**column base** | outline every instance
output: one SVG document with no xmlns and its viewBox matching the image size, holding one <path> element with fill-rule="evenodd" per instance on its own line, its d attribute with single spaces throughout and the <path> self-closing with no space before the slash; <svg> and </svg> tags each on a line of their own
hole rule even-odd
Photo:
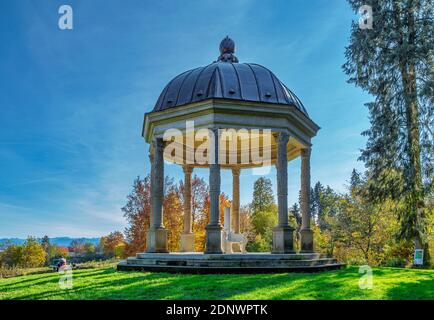
<svg viewBox="0 0 434 320">
<path fill-rule="evenodd" d="M 169 252 L 167 246 L 168 230 L 163 227 L 158 227 L 160 228 L 150 228 L 147 234 L 147 250 L 145 251 L 152 253 L 167 253 Z"/>
<path fill-rule="evenodd" d="M 300 235 L 300 244 L 301 242 L 300 248 L 300 252 L 303 253 L 312 253 L 314 252 L 313 241 L 313 231 L 310 229 L 303 229 L 299 231 Z"/>
<path fill-rule="evenodd" d="M 290 226 L 286 226 L 282 227 L 278 226 L 273 229 L 273 248 L 272 253 L 280 254 L 285 253 L 295 253 L 294 246 L 294 240 L 293 233 L 294 229 Z"/>
<path fill-rule="evenodd" d="M 194 249 L 195 240 L 194 242 L 195 237 L 194 233 L 183 233 L 182 235 L 181 233 L 180 244 L 180 251 L 183 252 L 192 252 L 196 251 Z"/>
<path fill-rule="evenodd" d="M 206 233 L 206 242 L 205 253 L 210 254 L 221 254 L 223 253 L 222 244 L 222 229 L 223 229 L 221 225 L 209 225 L 205 227 Z"/>
</svg>

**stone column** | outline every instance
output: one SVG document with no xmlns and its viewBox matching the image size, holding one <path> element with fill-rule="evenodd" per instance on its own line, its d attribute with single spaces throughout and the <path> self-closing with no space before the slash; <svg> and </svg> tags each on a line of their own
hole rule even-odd
<svg viewBox="0 0 434 320">
<path fill-rule="evenodd" d="M 153 225 L 153 220 L 154 222 L 152 207 L 153 200 L 154 194 L 153 182 L 154 178 L 154 164 L 153 166 L 154 160 L 154 156 L 152 152 L 151 147 L 149 151 L 150 169 L 150 204 L 151 208 L 150 217 L 150 229 Z M 148 235 L 149 237 L 149 232 Z"/>
<path fill-rule="evenodd" d="M 232 206 L 231 210 L 232 222 L 233 229 L 234 233 L 239 234 L 240 232 L 240 216 L 239 212 L 240 206 L 240 199 L 239 201 L 240 193 L 239 187 L 240 181 L 240 168 L 232 168 L 233 184 Z"/>
<path fill-rule="evenodd" d="M 301 248 L 301 253 L 309 253 L 313 252 L 313 233 L 310 227 L 310 159 L 311 149 L 307 148 L 301 150 L 301 203 L 302 225 L 300 230 Z"/>
<path fill-rule="evenodd" d="M 294 253 L 293 238 L 293 228 L 289 225 L 288 214 L 288 190 L 287 147 L 289 136 L 287 133 L 279 133 L 277 141 L 278 146 L 277 151 L 277 161 L 276 165 L 277 173 L 277 183 L 278 205 L 278 225 L 273 230 L 273 253 Z"/>
<path fill-rule="evenodd" d="M 183 165 L 184 177 L 184 230 L 181 236 L 181 245 L 180 252 L 194 252 L 194 234 L 192 228 L 192 222 L 191 199 L 191 179 L 193 167 L 190 165 Z"/>
<path fill-rule="evenodd" d="M 164 228 L 163 221 L 163 205 L 164 173 L 164 167 L 163 150 L 164 146 L 162 138 L 155 138 L 152 143 L 154 152 L 153 161 L 151 164 L 151 224 L 147 236 L 147 252 L 159 252 L 163 253 L 168 252 L 167 245 L 167 238 L 168 230 Z"/>
<path fill-rule="evenodd" d="M 222 227 L 220 223 L 219 205 L 220 187 L 220 164 L 218 163 L 219 145 L 219 136 L 218 129 L 212 129 L 210 132 L 210 146 L 209 150 L 214 147 L 214 154 L 211 153 L 214 159 L 211 159 L 209 180 L 210 188 L 210 214 L 209 223 L 206 227 L 206 246 L 205 253 L 219 254 L 223 253 L 222 246 Z"/>
</svg>

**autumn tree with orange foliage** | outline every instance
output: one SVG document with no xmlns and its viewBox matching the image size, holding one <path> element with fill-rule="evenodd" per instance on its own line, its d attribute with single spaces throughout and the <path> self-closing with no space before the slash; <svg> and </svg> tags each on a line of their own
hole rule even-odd
<svg viewBox="0 0 434 320">
<path fill-rule="evenodd" d="M 163 204 L 163 219 L 165 227 L 168 229 L 168 251 L 179 251 L 181 234 L 183 230 L 183 205 L 181 201 L 181 194 L 178 186 L 174 184 L 173 179 L 165 178 L 165 192 Z"/>
<path fill-rule="evenodd" d="M 132 192 L 127 197 L 127 204 L 121 209 L 129 225 L 124 232 L 126 237 L 127 243 L 125 250 L 125 254 L 129 256 L 135 255 L 138 252 L 143 252 L 146 247 L 146 233 L 149 227 L 150 221 L 151 200 L 150 183 L 150 176 L 148 175 L 142 181 L 139 176 L 134 180 Z"/>
<path fill-rule="evenodd" d="M 127 220 L 129 225 L 125 230 L 127 244 L 126 245 L 125 255 L 129 256 L 133 256 L 138 252 L 143 252 L 146 248 L 146 234 L 149 229 L 151 204 L 150 179 L 149 175 L 142 180 L 138 177 L 134 182 L 132 191 L 127 198 L 127 203 L 122 209 L 124 216 Z M 164 224 L 168 231 L 168 247 L 169 251 L 179 251 L 180 239 L 183 229 L 183 223 L 184 217 L 183 206 L 184 200 L 183 195 L 184 185 L 182 180 L 178 184 L 174 183 L 173 179 L 166 177 L 164 184 L 163 219 Z M 205 228 L 209 220 L 209 187 L 205 180 L 195 175 L 192 179 L 192 201 L 193 231 L 195 234 L 195 250 L 199 252 L 204 251 L 205 241 Z M 220 216 L 222 223 L 224 218 L 224 207 L 229 205 L 227 196 L 222 193 L 220 197 Z"/>
<path fill-rule="evenodd" d="M 208 221 L 209 214 L 209 210 L 206 209 L 209 208 L 209 186 L 203 178 L 200 178 L 196 175 L 194 175 L 191 181 L 191 201 L 192 219 L 193 231 L 195 234 L 195 251 L 203 251 L 205 240 L 205 227 Z M 182 197 L 182 202 L 184 203 L 183 193 L 184 189 L 184 185 L 183 181 L 180 181 L 180 189 Z"/>
<path fill-rule="evenodd" d="M 201 216 L 200 214 L 201 220 L 195 221 L 193 226 L 193 230 L 195 234 L 195 251 L 200 252 L 204 252 L 205 248 L 206 237 L 205 228 L 209 221 L 210 211 L 210 200 L 208 193 L 204 202 L 204 206 Z M 224 210 L 225 206 L 229 206 L 229 201 L 227 197 L 224 193 L 220 193 L 219 206 L 220 220 L 223 225 L 224 221 Z"/>
<path fill-rule="evenodd" d="M 100 242 L 100 246 L 102 250 L 107 257 L 113 257 L 117 258 L 122 257 L 124 256 L 125 246 L 125 241 L 124 236 L 121 232 L 117 231 L 115 231 L 106 236 L 101 237 Z"/>
</svg>

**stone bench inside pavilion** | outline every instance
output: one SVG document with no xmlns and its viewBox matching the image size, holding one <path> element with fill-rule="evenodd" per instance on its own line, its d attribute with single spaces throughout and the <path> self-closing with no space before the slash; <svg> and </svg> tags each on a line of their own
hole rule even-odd
<svg viewBox="0 0 434 320">
<path fill-rule="evenodd" d="M 231 225 L 232 217 L 231 212 L 231 208 L 225 206 L 224 211 L 224 224 L 223 249 L 225 254 L 231 254 L 235 252 L 242 253 L 246 253 L 247 238 L 244 234 L 240 233 L 235 233 L 232 229 Z"/>
</svg>

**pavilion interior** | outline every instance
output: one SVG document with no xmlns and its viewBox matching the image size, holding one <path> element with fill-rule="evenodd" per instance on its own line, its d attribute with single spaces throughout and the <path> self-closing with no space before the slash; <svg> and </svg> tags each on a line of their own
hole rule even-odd
<svg viewBox="0 0 434 320">
<path fill-rule="evenodd" d="M 220 164 L 222 168 L 238 167 L 244 169 L 269 165 L 275 165 L 277 160 L 277 133 L 263 133 L 259 129 L 259 135 L 251 132 L 247 135 L 234 133 L 228 129 L 227 134 L 222 134 L 219 145 L 219 152 Z M 208 153 L 210 149 L 208 137 L 192 143 L 187 144 L 185 135 L 183 134 L 164 142 L 165 147 L 164 160 L 168 162 L 181 165 L 190 164 L 194 167 L 203 168 L 210 165 L 197 163 L 187 162 L 187 159 L 194 159 L 197 153 L 203 154 L 204 157 L 208 157 Z M 290 136 L 286 147 L 288 162 L 298 157 L 304 145 L 295 138 Z M 190 147 L 194 144 L 194 148 Z"/>
</svg>

